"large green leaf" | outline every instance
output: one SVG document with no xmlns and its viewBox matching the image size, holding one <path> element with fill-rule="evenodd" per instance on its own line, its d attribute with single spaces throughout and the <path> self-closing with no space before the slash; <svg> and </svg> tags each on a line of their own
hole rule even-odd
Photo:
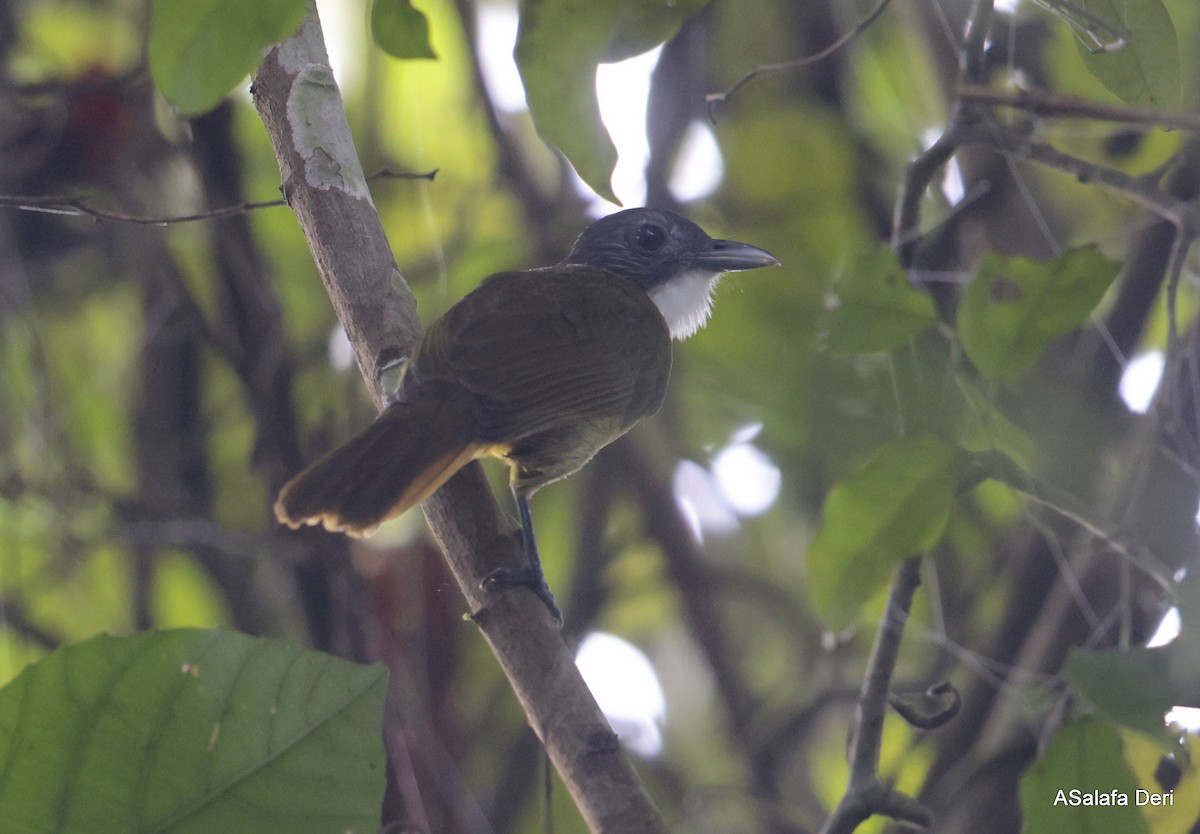
<svg viewBox="0 0 1200 834">
<path fill-rule="evenodd" d="M 381 667 L 365 667 L 279 641 L 248 637 L 232 631 L 185 629 L 119 637 L 103 636 L 57 651 L 27 669 L 0 692 L 0 800 L 6 832 L 289 832 L 375 832 L 378 826 L 385 776 L 380 726 L 387 676 Z"/>
<path fill-rule="evenodd" d="M 166 98 L 184 115 L 195 115 L 211 109 L 260 63 L 265 48 L 288 37 L 295 32 L 308 9 L 306 0 L 155 0 L 152 7 L 149 59 L 152 77 Z"/>
<path fill-rule="evenodd" d="M 1117 722 L 1162 740 L 1167 739 L 1163 715 L 1177 703 L 1175 689 L 1169 676 L 1170 646 L 1151 648 L 1137 648 L 1126 651 L 1096 651 L 1072 650 L 1067 666 L 1068 677 L 1073 687 L 1085 697 L 1087 701 Z"/>
<path fill-rule="evenodd" d="M 1029 369 L 1052 340 L 1074 330 L 1086 320 L 1116 276 L 1120 265 L 1102 256 L 1094 246 L 1069 251 L 1053 261 L 1039 261 L 1018 257 L 1008 258 L 990 253 L 984 256 L 979 271 L 968 289 L 958 314 L 958 326 L 964 349 L 983 373 L 997 381 L 1011 381 Z"/>
<path fill-rule="evenodd" d="M 1179 767 L 1177 782 L 1173 781 L 1168 773 L 1163 771 L 1164 753 L 1161 745 L 1137 732 L 1121 732 L 1125 759 L 1144 791 L 1161 796 L 1169 788 L 1169 804 L 1144 804 L 1140 810 L 1152 834 L 1193 834 L 1195 824 L 1200 818 L 1200 773 L 1194 764 L 1200 760 L 1200 739 L 1193 735 L 1184 735 L 1172 749 L 1172 762 Z"/>
<path fill-rule="evenodd" d="M 437 57 L 430 43 L 428 21 L 425 15 L 414 7 L 409 0 L 374 0 L 371 15 L 371 30 L 374 41 L 386 52 L 394 57 L 402 59 L 432 59 Z"/>
<path fill-rule="evenodd" d="M 929 296 L 914 289 L 908 284 L 907 277 L 890 248 L 881 248 L 856 259 L 834 286 L 836 300 L 827 317 L 828 349 L 837 355 L 851 355 L 889 351 L 904 344 L 931 325 L 935 319 L 934 307 Z"/>
<path fill-rule="evenodd" d="M 644 52 L 672 36 L 684 19 L 707 4 L 705 0 L 523 0 L 515 55 L 526 90 L 530 110 L 541 135 L 563 153 L 581 177 L 598 195 L 615 202 L 610 180 L 617 157 L 616 150 L 601 121 L 594 76 L 598 63 L 621 60 Z"/>
<path fill-rule="evenodd" d="M 1173 109 L 1179 107 L 1181 92 L 1181 62 L 1176 29 L 1162 0 L 1082 0 L 1082 6 L 1092 18 L 1092 22 L 1077 22 L 1077 45 L 1089 72 L 1108 89 L 1126 102 L 1138 106 Z M 1117 48 L 1103 48 L 1117 43 L 1122 36 L 1125 42 Z"/>
<path fill-rule="evenodd" d="M 1180 634 L 1169 644 L 1153 648 L 1099 651 L 1072 650 L 1067 666 L 1068 678 L 1075 689 L 1091 704 L 1118 723 L 1141 732 L 1168 746 L 1175 742 L 1164 726 L 1164 715 L 1174 706 L 1200 708 L 1200 577 L 1189 574 L 1177 590 L 1181 624 Z"/>
<path fill-rule="evenodd" d="M 1019 793 L 1023 824 L 1022 831 L 1037 834 L 1048 832 L 1102 832 L 1106 834 L 1146 834 L 1147 826 L 1136 805 L 1138 783 L 1125 759 L 1121 737 L 1113 725 L 1100 719 L 1081 719 L 1059 729 L 1040 759 L 1032 765 L 1022 778 Z"/>
<path fill-rule="evenodd" d="M 841 629 L 851 621 L 860 606 L 885 584 L 895 565 L 906 558 L 926 550 L 938 541 L 946 526 L 961 470 L 969 458 L 961 449 L 931 434 L 918 434 L 888 443 L 832 489 L 826 502 L 823 524 L 809 548 L 807 559 L 807 584 L 812 606 L 831 628 Z"/>
</svg>

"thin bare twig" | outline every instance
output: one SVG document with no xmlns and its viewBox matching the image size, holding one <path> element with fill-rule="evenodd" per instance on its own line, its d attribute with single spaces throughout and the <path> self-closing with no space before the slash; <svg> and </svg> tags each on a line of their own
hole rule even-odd
<svg viewBox="0 0 1200 834">
<path fill-rule="evenodd" d="M 1162 190 L 1149 178 L 1131 175 L 1062 152 L 1048 145 L 1040 143 L 1029 143 L 1013 151 L 1015 158 L 1031 161 L 1071 175 L 1080 183 L 1093 183 L 1124 195 L 1160 217 L 1179 227 L 1194 210 L 1190 204 Z"/>
<path fill-rule="evenodd" d="M 1130 33 L 1122 27 L 1106 22 L 1079 5 L 1068 0 L 1033 0 L 1036 4 L 1046 9 L 1063 20 L 1071 27 L 1077 38 L 1086 39 L 1091 42 L 1089 48 L 1093 53 L 1105 53 L 1114 52 L 1125 47 L 1129 41 Z"/>
<path fill-rule="evenodd" d="M 1032 90 L 1004 90 L 977 84 L 961 84 L 957 90 L 957 98 L 962 101 L 1012 108 L 1043 116 L 1067 118 L 1087 118 L 1125 124 L 1144 125 L 1157 125 L 1167 128 L 1188 131 L 1200 131 L 1200 114 L 1187 112 L 1175 112 L 1094 101 L 1075 96 L 1059 95 Z"/>
<path fill-rule="evenodd" d="M 164 217 L 149 217 L 124 213 L 92 206 L 83 198 L 57 195 L 45 196 L 0 195 L 0 206 L 22 211 L 78 217 L 90 217 L 98 221 L 107 221 L 159 227 L 196 221 L 219 219 L 260 209 L 283 206 L 287 203 L 282 199 L 259 202 L 250 202 L 188 215 Z"/>
<path fill-rule="evenodd" d="M 247 202 L 191 214 L 162 217 L 151 217 L 136 215 L 95 207 L 82 198 L 58 195 L 44 196 L 0 195 L 0 206 L 28 212 L 52 214 L 76 217 L 90 217 L 97 221 L 107 221 L 159 227 L 205 220 L 215 220 L 248 213 L 256 210 L 287 206 L 284 198 L 257 202 Z M 432 181 L 438 172 L 438 168 L 426 173 L 396 172 L 385 169 L 367 177 L 368 180 L 388 179 L 420 179 Z"/>
<path fill-rule="evenodd" d="M 851 42 L 883 14 L 891 0 L 879 0 L 867 15 L 852 28 L 828 46 L 813 55 L 787 61 L 764 64 L 752 69 L 725 91 L 708 94 L 705 99 L 708 106 L 709 118 L 715 124 L 715 108 L 717 104 L 728 101 L 737 91 L 756 78 L 763 75 L 805 68 L 830 56 Z"/>
</svg>

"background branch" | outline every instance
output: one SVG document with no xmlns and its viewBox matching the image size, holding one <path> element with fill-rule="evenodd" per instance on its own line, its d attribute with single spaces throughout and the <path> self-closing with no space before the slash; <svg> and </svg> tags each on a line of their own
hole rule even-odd
<svg viewBox="0 0 1200 834">
<path fill-rule="evenodd" d="M 1165 128 L 1194 131 L 1200 130 L 1200 114 L 1133 107 L 1071 96 L 1050 94 L 1034 90 L 1004 90 L 977 84 L 961 84 L 956 91 L 957 99 L 961 101 L 1007 107 L 1042 116 L 1097 119 L 1111 122 L 1138 125 L 1157 125 Z"/>
<path fill-rule="evenodd" d="M 850 777 L 847 790 L 822 830 L 822 834 L 849 834 L 873 814 L 881 814 L 926 829 L 934 823 L 930 811 L 915 800 L 884 785 L 878 773 L 884 720 L 888 706 L 891 681 L 895 671 L 904 629 L 916 590 L 920 583 L 920 557 L 912 557 L 903 562 L 894 579 L 892 588 L 867 666 L 854 721 L 849 749 Z"/>
<path fill-rule="evenodd" d="M 210 221 L 240 216 L 256 210 L 288 206 L 287 200 L 282 198 L 263 201 L 248 201 L 182 215 L 148 216 L 95 207 L 82 197 L 62 195 L 0 195 L 0 206 L 22 211 L 77 217 L 89 217 L 98 221 L 107 221 L 160 227 L 200 221 Z M 420 179 L 432 181 L 437 174 L 436 170 L 424 173 L 395 172 L 383 169 L 367 177 L 368 182 L 379 179 Z"/>
<path fill-rule="evenodd" d="M 708 104 L 710 120 L 715 123 L 715 107 L 719 104 L 725 103 L 744 86 L 760 76 L 804 68 L 825 59 L 844 47 L 857 37 L 879 18 L 892 0 L 877 0 L 875 6 L 852 28 L 828 46 L 814 54 L 796 59 L 760 65 L 752 69 L 725 91 L 708 94 L 706 100 Z"/>
</svg>

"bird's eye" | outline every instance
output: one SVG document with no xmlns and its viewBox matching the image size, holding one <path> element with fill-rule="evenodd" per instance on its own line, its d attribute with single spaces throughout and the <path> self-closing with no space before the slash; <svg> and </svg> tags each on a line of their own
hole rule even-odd
<svg viewBox="0 0 1200 834">
<path fill-rule="evenodd" d="M 649 252 L 656 251 L 662 247 L 666 240 L 666 235 L 665 231 L 662 227 L 651 224 L 647 224 L 638 228 L 634 237 L 636 244 L 643 250 Z"/>
</svg>

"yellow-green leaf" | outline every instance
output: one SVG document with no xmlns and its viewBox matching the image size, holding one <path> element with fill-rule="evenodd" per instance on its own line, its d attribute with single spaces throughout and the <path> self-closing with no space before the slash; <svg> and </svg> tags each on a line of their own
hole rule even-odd
<svg viewBox="0 0 1200 834">
<path fill-rule="evenodd" d="M 530 110 L 541 135 L 562 152 L 582 179 L 599 195 L 616 203 L 610 181 L 617 157 L 616 150 L 601 120 L 594 78 L 598 63 L 619 60 L 644 52 L 672 36 L 684 19 L 704 5 L 708 0 L 605 0 L 524 0 L 521 5 L 520 23 L 515 55 L 526 90 Z"/>
<path fill-rule="evenodd" d="M 1125 759 L 1121 737 L 1113 725 L 1104 720 L 1089 718 L 1076 721 L 1059 729 L 1042 755 L 1026 772 L 1021 781 L 1019 793 L 1023 832 L 1038 834 L 1049 832 L 1104 832 L 1108 834 L 1147 834 L 1146 824 L 1136 805 L 1137 781 Z"/>
<path fill-rule="evenodd" d="M 1052 340 L 1072 331 L 1086 320 L 1116 276 L 1120 265 L 1106 258 L 1093 246 L 1068 251 L 1054 261 L 1039 261 L 1018 257 L 1005 257 L 989 253 L 983 258 L 979 271 L 968 289 L 958 314 L 959 334 L 968 356 L 984 374 L 999 381 L 1012 381 L 1030 368 Z"/>
<path fill-rule="evenodd" d="M 1091 704 L 1118 723 L 1140 731 L 1164 743 L 1167 739 L 1164 715 L 1176 703 L 1169 673 L 1171 646 L 1153 648 L 1134 648 L 1127 651 L 1098 651 L 1072 650 L 1067 665 L 1068 678 L 1075 689 Z"/>
<path fill-rule="evenodd" d="M 855 260 L 834 286 L 835 302 L 827 316 L 827 346 L 832 353 L 840 355 L 854 355 L 889 351 L 906 343 L 933 323 L 935 316 L 933 304 L 929 296 L 914 289 L 908 284 L 907 277 L 890 248 L 880 248 Z"/>
<path fill-rule="evenodd" d="M 960 472 L 969 458 L 961 449 L 931 434 L 918 434 L 888 443 L 832 489 L 826 502 L 823 524 L 810 546 L 807 557 L 808 589 L 813 607 L 832 629 L 839 629 L 851 622 L 859 607 L 885 584 L 895 565 L 904 559 L 922 552 L 936 543 L 944 531 L 955 496 Z"/>
<path fill-rule="evenodd" d="M 1082 0 L 1081 6 L 1091 17 L 1091 21 L 1075 20 L 1077 46 L 1090 73 L 1122 100 L 1136 106 L 1170 109 L 1178 108 L 1181 95 L 1181 63 L 1177 33 L 1169 13 L 1161 0 Z"/>
<path fill-rule="evenodd" d="M 148 58 L 152 77 L 166 98 L 184 115 L 197 115 L 214 107 L 244 78 L 259 65 L 265 48 L 288 37 L 295 32 L 309 7 L 305 0 L 153 0 Z"/>
<path fill-rule="evenodd" d="M 374 41 L 388 54 L 399 59 L 433 59 L 437 57 L 430 42 L 428 21 L 425 15 L 413 6 L 410 0 L 374 0 L 371 16 L 371 30 Z"/>
<path fill-rule="evenodd" d="M 6 831 L 106 832 L 131 831 L 190 832 L 289 832 L 376 831 L 385 781 L 385 764 L 380 730 L 387 675 L 381 666 L 365 667 L 291 644 L 220 630 L 182 629 L 119 637 L 103 636 L 56 651 L 28 668 L 0 691 L 0 801 Z"/>
</svg>

